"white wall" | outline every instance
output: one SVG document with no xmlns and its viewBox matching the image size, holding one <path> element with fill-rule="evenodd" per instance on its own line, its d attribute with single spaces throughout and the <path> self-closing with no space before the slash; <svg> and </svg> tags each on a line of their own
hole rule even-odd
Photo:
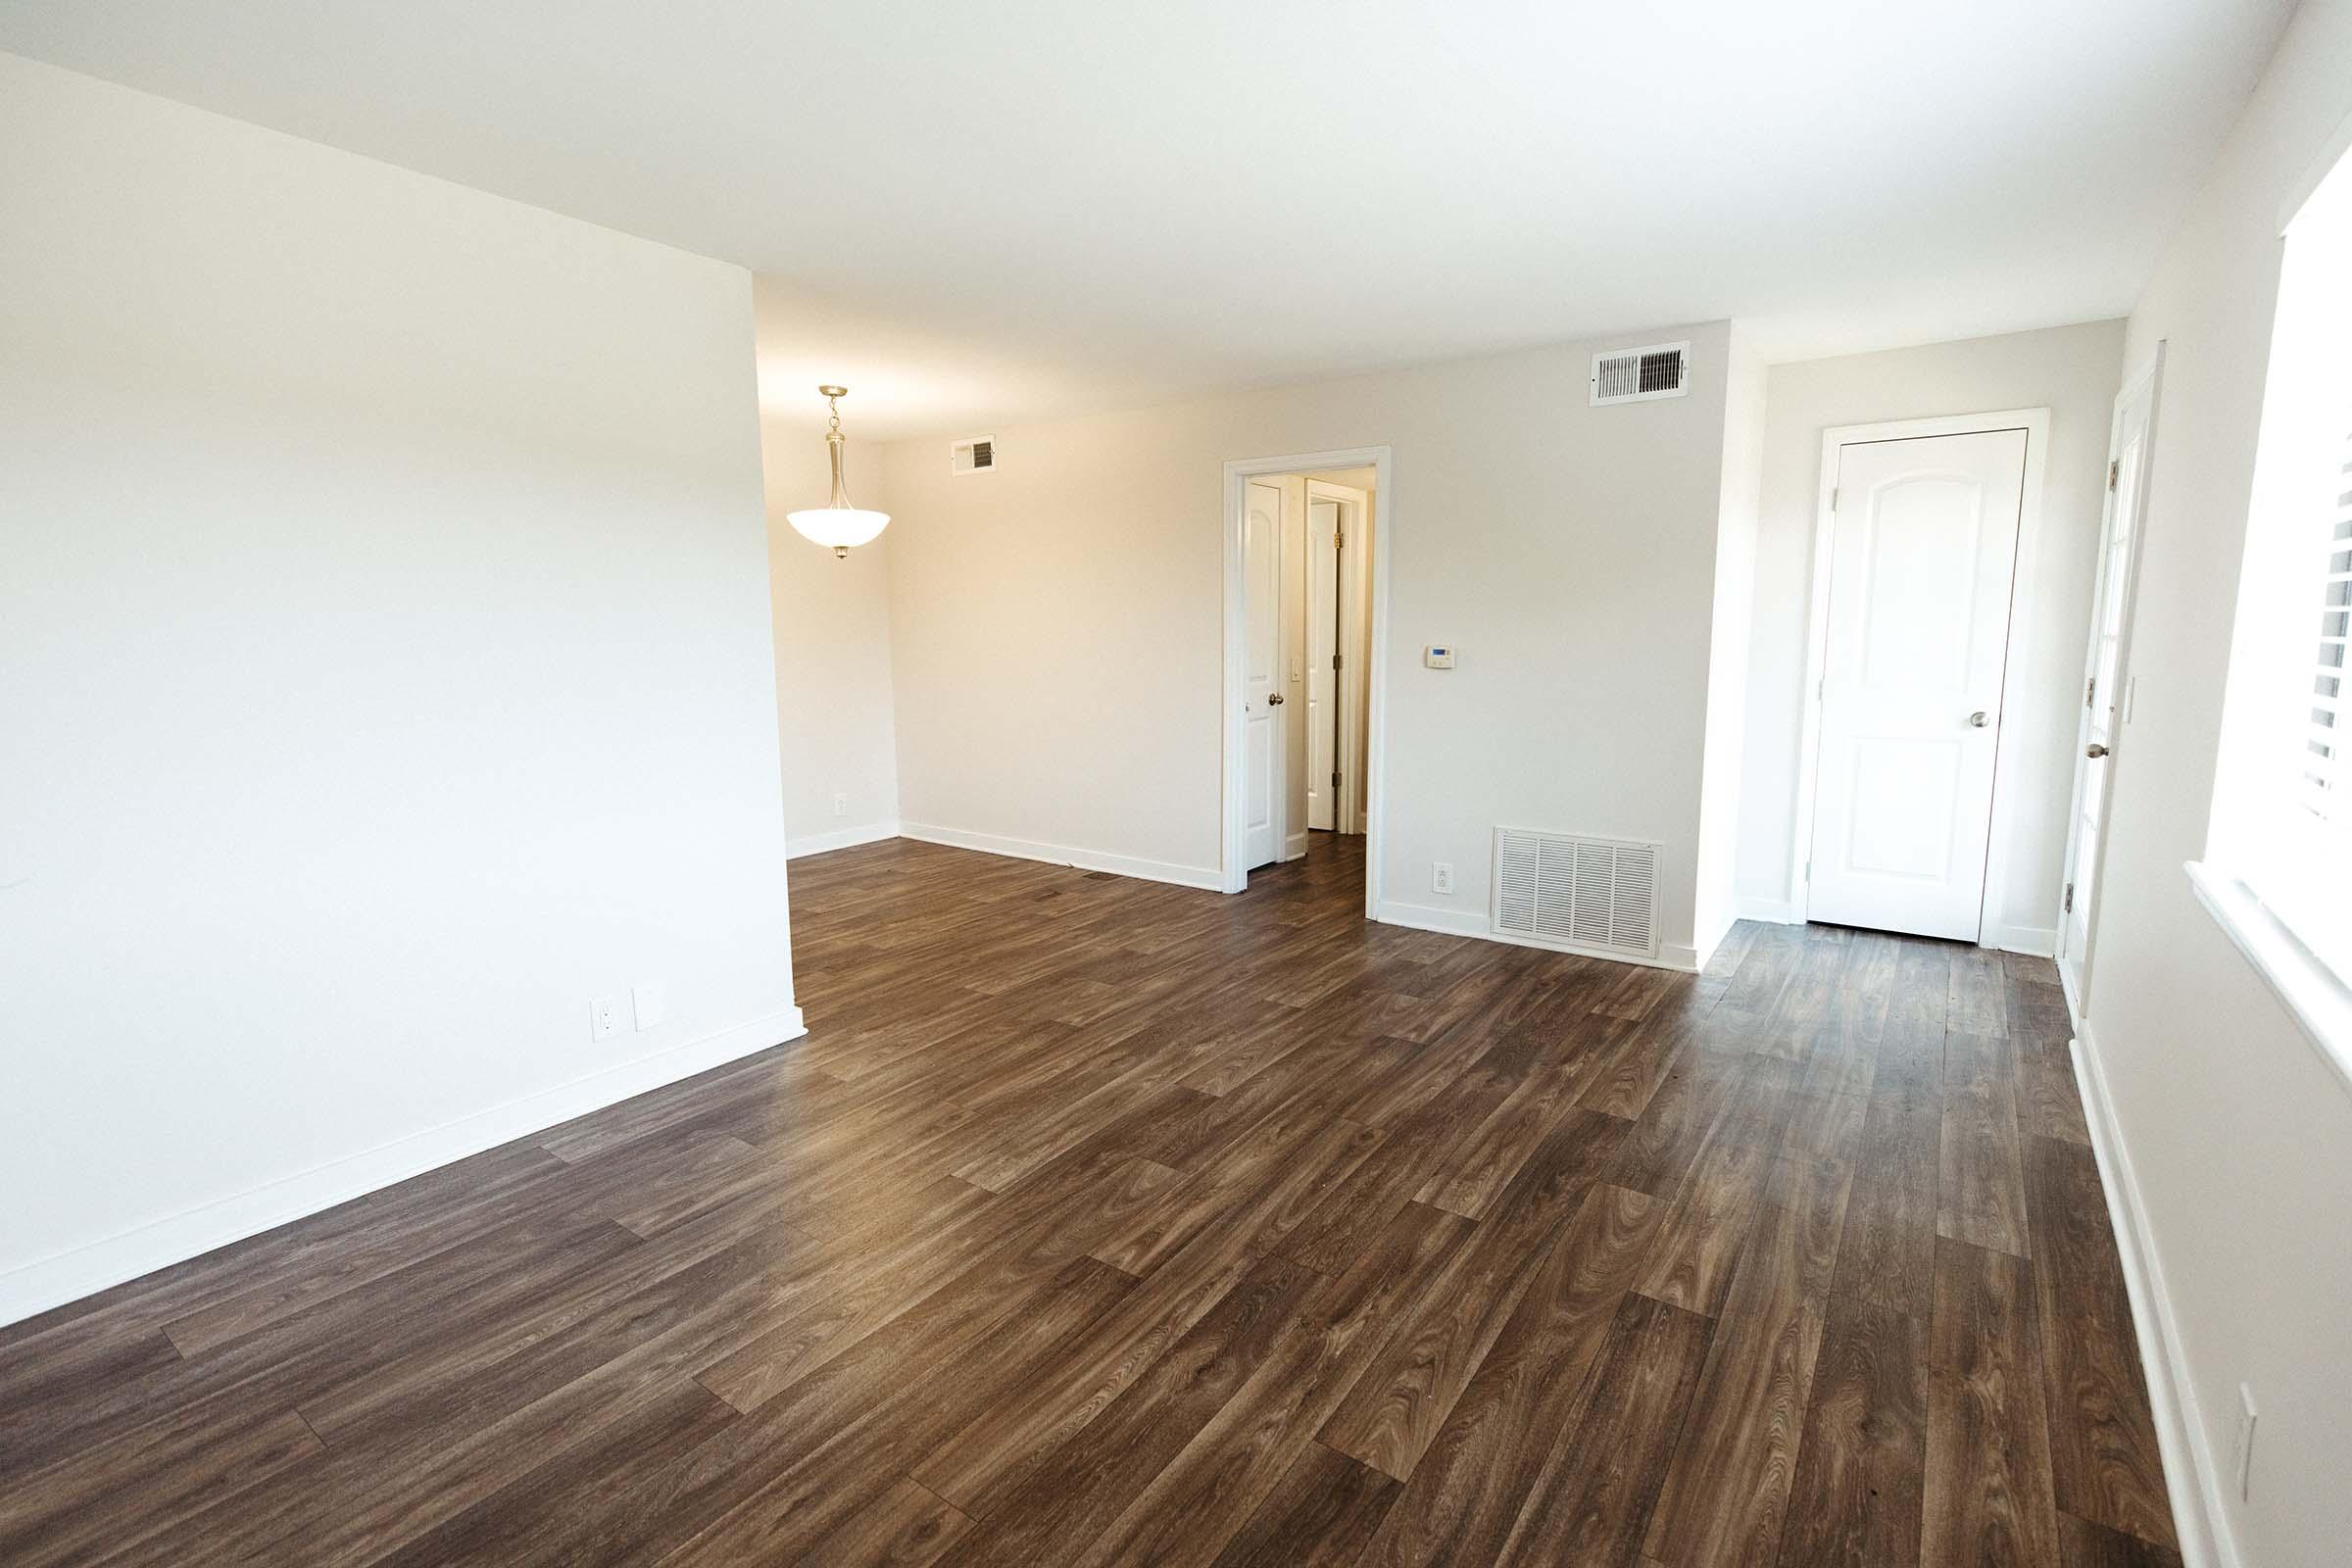
<svg viewBox="0 0 2352 1568">
<path fill-rule="evenodd" d="M 768 385 L 760 422 L 783 771 L 785 832 L 795 857 L 895 835 L 899 813 L 888 582 L 892 530 L 842 559 L 797 534 L 785 519 L 789 511 L 825 504 L 830 466 L 822 437 L 828 415 L 811 382 L 808 387 Z M 879 445 L 857 440 L 856 388 L 843 405 L 851 492 L 858 505 L 888 512 Z M 761 357 L 789 360 L 795 353 L 792 302 L 762 278 L 755 281 Z"/>
<path fill-rule="evenodd" d="M 2123 323 L 2106 321 L 1776 367 L 1769 371 L 1763 496 L 1752 626 L 1737 890 L 1741 914 L 1788 918 L 1823 432 L 1832 426 L 2045 406 L 2052 412 L 2039 544 L 2021 544 L 1996 788 L 1991 887 L 2005 892 L 1985 906 L 1985 942 L 2047 953 L 2056 929 L 2082 667 L 2095 571 L 2112 405 L 2123 374 Z"/>
<path fill-rule="evenodd" d="M 1767 409 L 1768 370 L 1740 328 L 1734 327 L 1728 354 L 1725 423 L 1715 563 L 1696 894 L 1696 945 L 1701 960 L 1720 943 L 1735 918 L 1748 675 L 1748 649 L 1753 611 Z"/>
<path fill-rule="evenodd" d="M 1219 856 L 1221 464 L 1228 460 L 1390 444 L 1395 462 L 1375 545 L 1392 566 L 1385 889 L 1401 915 L 1485 929 L 1492 828 L 1503 824 L 1663 840 L 1665 940 L 1690 954 L 1720 478 L 1728 324 L 1716 321 L 1379 375 L 999 431 L 1000 469 L 984 478 L 950 478 L 935 441 L 893 446 L 887 483 L 896 508 L 891 575 L 902 814 L 908 824 L 1000 842 L 1079 852 L 1102 864 L 1213 884 Z M 1686 337 L 1694 341 L 1690 397 L 1595 409 L 1586 401 L 1593 348 Z M 1428 642 L 1459 645 L 1455 670 L 1424 670 L 1418 652 Z M 1456 866 L 1454 895 L 1430 892 L 1433 861 Z"/>
<path fill-rule="evenodd" d="M 2135 368 L 2168 341 L 2132 641 L 2133 713 L 2118 740 L 2110 839 L 2086 1021 L 2131 1165 L 2193 1396 L 2192 1417 L 2210 1455 L 2228 1467 L 2239 1382 L 2251 1382 L 2261 1410 L 2250 1499 L 2219 1489 L 2239 1560 L 2272 1568 L 2341 1563 L 2352 1528 L 2352 1098 L 2191 894 L 2180 865 L 2203 850 L 2279 258 L 2278 223 L 2287 190 L 2352 105 L 2352 9 L 2307 3 L 2131 318 L 2125 359 Z"/>
<path fill-rule="evenodd" d="M 0 56 L 0 1320 L 6 1320 L 795 1032 L 747 273 L 738 270 L 9 56 Z M 588 1004 L 649 978 L 666 988 L 667 1023 L 591 1043 Z"/>
</svg>

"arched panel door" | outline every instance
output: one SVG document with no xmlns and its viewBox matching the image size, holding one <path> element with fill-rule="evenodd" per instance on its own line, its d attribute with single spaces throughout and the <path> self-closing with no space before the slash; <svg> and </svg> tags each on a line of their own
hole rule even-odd
<svg viewBox="0 0 2352 1568">
<path fill-rule="evenodd" d="M 1827 635 L 1823 670 L 1808 917 L 1815 920 L 1971 941 L 1979 939 L 2028 435 L 2019 429 L 1851 444 L 1838 449 Z"/>
</svg>

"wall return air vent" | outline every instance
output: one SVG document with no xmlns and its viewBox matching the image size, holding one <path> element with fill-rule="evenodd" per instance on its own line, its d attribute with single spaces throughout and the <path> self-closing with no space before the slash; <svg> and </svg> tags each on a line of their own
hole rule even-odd
<svg viewBox="0 0 2352 1568">
<path fill-rule="evenodd" d="M 1683 342 L 1602 352 L 1592 357 L 1591 404 L 1600 405 L 1685 396 L 1688 390 L 1690 343 Z"/>
<path fill-rule="evenodd" d="M 953 442 L 951 448 L 951 473 L 958 475 L 993 471 L 996 466 L 995 438 L 988 436 L 981 436 Z"/>
<path fill-rule="evenodd" d="M 1655 907 L 1657 843 L 1592 838 L 1496 828 L 1491 920 L 1495 933 L 1579 952 L 1653 959 L 1658 952 Z"/>
</svg>

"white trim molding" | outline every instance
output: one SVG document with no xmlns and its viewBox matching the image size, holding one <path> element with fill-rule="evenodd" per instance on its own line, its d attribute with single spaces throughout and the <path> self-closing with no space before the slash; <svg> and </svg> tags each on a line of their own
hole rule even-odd
<svg viewBox="0 0 2352 1568">
<path fill-rule="evenodd" d="M 1845 445 L 2021 429 L 2028 435 L 1999 708 L 2003 722 L 1996 736 L 1994 786 L 1989 806 L 1986 869 L 1980 899 L 1980 941 L 1984 930 L 1983 910 L 2005 906 L 2008 877 L 2000 850 L 2015 837 L 2019 788 L 2003 771 L 2011 680 L 2027 662 L 2029 623 L 2016 614 L 2017 594 L 2028 563 L 2038 559 L 2051 412 L 2047 407 L 1831 427 L 1823 431 L 1818 486 L 1797 783 L 1790 845 L 1790 903 L 1796 924 L 1808 919 L 1823 676 L 1826 668 L 1839 452 Z"/>
<path fill-rule="evenodd" d="M 2175 1314 L 2164 1282 L 2156 1246 L 2112 1099 L 2094 1033 L 2084 1021 L 2072 1044 L 2074 1064 L 2130 1300 L 2183 1568 L 2240 1568 L 2241 1560 L 2229 1527 L 2222 1474 L 2207 1441 Z"/>
<path fill-rule="evenodd" d="M 1779 924 L 1800 924 L 1804 923 L 1795 910 L 1793 904 L 1788 900 L 1741 896 L 1735 899 L 1734 911 L 1735 919 Z"/>
<path fill-rule="evenodd" d="M 789 1002 L 757 1017 L 655 1054 L 126 1231 L 16 1268 L 0 1277 L 0 1326 L 17 1321 L 237 1242 L 634 1097 L 782 1044 L 807 1033 L 801 1009 Z"/>
<path fill-rule="evenodd" d="M 2051 957 L 2055 955 L 2058 933 L 2056 928 L 2007 924 L 1986 919 L 1982 922 L 1979 945 L 1984 948 L 2015 953 L 2031 956 Z"/>
<path fill-rule="evenodd" d="M 901 824 L 894 819 L 825 833 L 801 836 L 787 835 L 787 859 L 794 859 L 901 837 Z"/>
<path fill-rule="evenodd" d="M 1388 701 L 1390 574 L 1396 514 L 1390 446 L 1376 446 L 1231 461 L 1223 463 L 1222 716 L 1220 724 L 1221 829 L 1220 863 L 1211 886 L 1230 894 L 1246 890 L 1249 872 L 1244 846 L 1244 676 L 1246 628 L 1243 538 L 1249 481 L 1253 477 L 1370 466 L 1375 469 L 1374 493 L 1378 510 L 1371 554 L 1372 597 L 1366 783 L 1370 800 L 1362 828 L 1366 839 L 1365 914 L 1380 919 L 1387 799 L 1385 757 Z"/>
<path fill-rule="evenodd" d="M 1027 841 L 1000 835 L 913 822 L 901 822 L 898 837 L 989 854 L 1212 891 L 1223 891 L 1223 879 L 1217 868 L 1180 865 L 1079 848 Z"/>
<path fill-rule="evenodd" d="M 1656 958 L 1596 948 L 1574 947 L 1494 931 L 1488 910 L 1453 909 L 1384 900 L 1370 916 L 1381 923 L 1642 966 L 1695 973 L 1701 966 L 1696 951 L 1687 944 L 1663 943 Z"/>
</svg>

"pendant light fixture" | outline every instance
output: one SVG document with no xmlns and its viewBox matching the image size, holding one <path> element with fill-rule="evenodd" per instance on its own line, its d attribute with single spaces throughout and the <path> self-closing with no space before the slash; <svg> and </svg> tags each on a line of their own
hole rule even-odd
<svg viewBox="0 0 2352 1568">
<path fill-rule="evenodd" d="M 826 435 L 831 470 L 831 496 L 825 507 L 789 512 L 786 518 L 795 530 L 812 542 L 830 547 L 837 558 L 846 558 L 851 547 L 869 542 L 883 531 L 890 519 L 885 512 L 857 509 L 850 500 L 844 474 L 844 447 L 837 403 L 849 390 L 839 385 L 821 385 L 817 390 L 828 402 L 830 420 Z"/>
</svg>

